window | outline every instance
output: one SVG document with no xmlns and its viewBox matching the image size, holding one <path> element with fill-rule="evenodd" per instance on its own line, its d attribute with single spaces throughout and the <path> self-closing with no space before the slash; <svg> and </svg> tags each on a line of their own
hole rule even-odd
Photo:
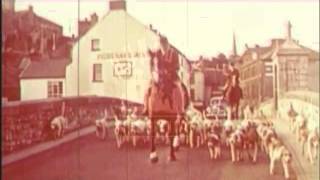
<svg viewBox="0 0 320 180">
<path fill-rule="evenodd" d="M 48 98 L 51 98 L 62 97 L 63 91 L 63 85 L 62 81 L 48 81 Z"/>
<path fill-rule="evenodd" d="M 98 39 L 92 39 L 91 44 L 91 50 L 94 51 L 99 51 L 100 49 L 100 40 Z"/>
<path fill-rule="evenodd" d="M 96 82 L 101 82 L 102 80 L 102 64 L 93 64 L 93 81 Z"/>
</svg>

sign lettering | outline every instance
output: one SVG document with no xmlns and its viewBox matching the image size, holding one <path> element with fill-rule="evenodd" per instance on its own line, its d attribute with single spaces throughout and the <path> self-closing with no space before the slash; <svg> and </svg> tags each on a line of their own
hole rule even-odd
<svg viewBox="0 0 320 180">
<path fill-rule="evenodd" d="M 121 52 L 123 53 L 119 52 L 121 53 L 102 53 L 97 55 L 97 59 L 100 60 L 115 59 L 119 59 L 136 58 L 143 58 L 147 57 L 145 53 L 146 52 Z"/>
</svg>

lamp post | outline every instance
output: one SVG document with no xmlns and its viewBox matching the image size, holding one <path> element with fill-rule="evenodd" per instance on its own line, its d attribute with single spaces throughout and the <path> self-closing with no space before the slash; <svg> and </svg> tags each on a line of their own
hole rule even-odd
<svg viewBox="0 0 320 180">
<path fill-rule="evenodd" d="M 274 102 L 275 110 L 278 111 L 278 69 L 277 64 L 274 64 Z"/>
</svg>

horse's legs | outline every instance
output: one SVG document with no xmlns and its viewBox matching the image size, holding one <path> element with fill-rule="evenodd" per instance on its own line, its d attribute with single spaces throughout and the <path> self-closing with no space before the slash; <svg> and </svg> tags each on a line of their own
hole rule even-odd
<svg viewBox="0 0 320 180">
<path fill-rule="evenodd" d="M 227 120 L 231 120 L 232 116 L 232 107 L 233 106 L 229 105 L 227 107 Z"/>
<path fill-rule="evenodd" d="M 176 157 L 175 156 L 174 144 L 175 128 L 175 118 L 169 118 L 170 124 L 169 132 L 170 148 L 170 160 L 175 160 Z"/>
<path fill-rule="evenodd" d="M 151 154 L 153 151 L 154 153 L 156 149 L 155 146 L 155 119 L 153 118 L 151 118 Z"/>
<path fill-rule="evenodd" d="M 237 102 L 235 106 L 235 119 L 238 119 L 239 117 L 238 113 L 239 109 L 239 102 Z"/>
<path fill-rule="evenodd" d="M 154 163 L 158 161 L 157 152 L 156 154 L 155 139 L 155 131 L 156 119 L 152 117 L 150 118 L 151 122 L 151 150 L 150 157 L 149 157 L 152 163 Z"/>
</svg>

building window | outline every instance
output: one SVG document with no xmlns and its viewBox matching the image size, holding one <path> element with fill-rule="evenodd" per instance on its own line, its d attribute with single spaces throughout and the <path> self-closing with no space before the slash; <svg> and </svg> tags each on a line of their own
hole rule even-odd
<svg viewBox="0 0 320 180">
<path fill-rule="evenodd" d="M 92 39 L 91 44 L 91 50 L 94 51 L 99 51 L 100 49 L 100 40 L 98 39 Z"/>
<path fill-rule="evenodd" d="M 63 85 L 62 81 L 48 81 L 48 98 L 53 98 L 62 97 L 63 91 Z"/>
<path fill-rule="evenodd" d="M 101 82 L 102 80 L 102 64 L 93 64 L 93 81 L 96 82 Z"/>
</svg>

